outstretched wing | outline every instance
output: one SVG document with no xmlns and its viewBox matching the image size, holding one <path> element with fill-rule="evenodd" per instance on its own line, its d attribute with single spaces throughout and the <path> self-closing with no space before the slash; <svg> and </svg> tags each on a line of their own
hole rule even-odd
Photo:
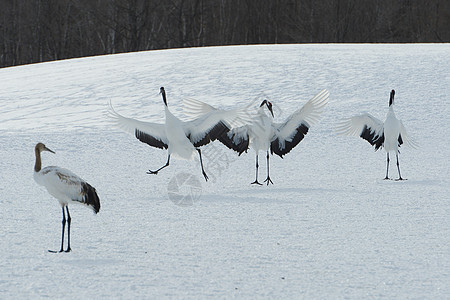
<svg viewBox="0 0 450 300">
<path fill-rule="evenodd" d="M 192 118 L 199 118 L 205 115 L 209 114 L 216 113 L 233 128 L 244 126 L 252 123 L 256 116 L 256 114 L 253 108 L 254 104 L 254 101 L 252 101 L 247 104 L 234 109 L 218 109 L 208 104 L 198 100 L 190 98 L 183 100 L 183 110 L 185 114 Z"/>
<path fill-rule="evenodd" d="M 382 147 L 384 143 L 384 137 L 383 122 L 369 114 L 367 113 L 361 115 L 352 117 L 347 119 L 343 121 L 338 125 L 336 129 L 339 134 L 343 135 L 354 136 L 358 136 L 364 139 L 374 146 L 376 151 Z M 399 135 L 399 142 L 401 145 L 401 139 Z"/>
<path fill-rule="evenodd" d="M 401 121 L 399 119 L 400 125 L 400 132 L 398 140 L 399 144 L 400 145 L 404 143 L 406 145 L 415 149 L 419 146 L 418 145 L 415 140 L 410 137 L 407 132 L 406 129 Z"/>
<path fill-rule="evenodd" d="M 183 122 L 183 127 L 188 138 L 195 147 L 199 147 L 207 144 L 215 140 L 223 134 L 229 131 L 231 126 L 223 117 L 218 111 L 213 111 L 191 121 Z"/>
<path fill-rule="evenodd" d="M 320 116 L 328 102 L 329 97 L 329 93 L 327 90 L 323 90 L 310 100 L 301 108 L 288 117 L 284 123 L 274 123 L 273 126 L 275 130 L 275 134 L 270 146 L 272 155 L 274 153 L 282 157 L 289 152 L 302 140 L 309 130 L 310 126 L 318 122 Z"/>
<path fill-rule="evenodd" d="M 183 102 L 183 109 L 185 113 L 195 119 L 184 123 L 186 134 L 196 147 L 201 146 L 218 139 L 228 147 L 240 153 L 248 149 L 248 133 L 246 138 L 243 131 L 247 124 L 252 123 L 255 115 L 251 113 L 250 104 L 236 109 L 224 110 L 218 109 L 201 101 L 193 99 L 185 99 Z"/>
<path fill-rule="evenodd" d="M 116 112 L 113 108 L 111 102 L 110 104 L 109 116 L 113 121 L 117 127 L 129 133 L 134 134 L 136 138 L 142 142 L 154 147 L 162 149 L 168 149 L 168 141 L 165 132 L 163 124 L 158 124 L 149 122 L 145 122 L 130 118 L 125 117 Z"/>
<path fill-rule="evenodd" d="M 185 114 L 191 117 L 196 118 L 200 116 L 217 110 L 216 108 L 208 104 L 198 100 L 192 98 L 188 98 L 183 100 L 183 110 Z"/>
</svg>

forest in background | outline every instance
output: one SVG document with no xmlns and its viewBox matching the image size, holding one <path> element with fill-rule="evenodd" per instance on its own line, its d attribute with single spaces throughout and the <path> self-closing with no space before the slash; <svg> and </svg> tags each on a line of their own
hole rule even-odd
<svg viewBox="0 0 450 300">
<path fill-rule="evenodd" d="M 87 56 L 146 50 L 202 46 L 291 43 L 393 43 L 450 42 L 450 1 L 446 0 L 293 0 L 97 0 L 0 0 L 0 67 Z"/>
</svg>

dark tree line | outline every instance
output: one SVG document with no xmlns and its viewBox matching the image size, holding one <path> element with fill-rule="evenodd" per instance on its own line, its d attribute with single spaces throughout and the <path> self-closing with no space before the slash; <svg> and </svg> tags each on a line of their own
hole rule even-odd
<svg viewBox="0 0 450 300">
<path fill-rule="evenodd" d="M 446 0 L 242 0 L 34 0 L 0 0 L 0 67 L 68 58 L 143 50 L 183 47 L 240 44 L 274 43 L 409 42 L 450 42 L 450 1 Z"/>
</svg>

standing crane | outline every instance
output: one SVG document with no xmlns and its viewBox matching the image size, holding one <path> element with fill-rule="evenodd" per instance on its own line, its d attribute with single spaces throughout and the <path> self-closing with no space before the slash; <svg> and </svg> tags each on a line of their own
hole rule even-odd
<svg viewBox="0 0 450 300">
<path fill-rule="evenodd" d="M 42 169 L 41 156 L 41 152 L 46 151 L 53 153 L 55 152 L 46 147 L 43 143 L 38 143 L 35 147 L 35 152 L 36 160 L 34 170 L 34 180 L 40 185 L 44 186 L 50 194 L 58 200 L 62 208 L 63 219 L 62 220 L 62 232 L 61 247 L 59 252 L 63 252 L 65 226 L 67 221 L 68 228 L 67 233 L 67 248 L 65 252 L 71 252 L 70 241 L 70 235 L 71 217 L 69 211 L 68 205 L 74 203 L 80 203 L 89 206 L 97 214 L 100 209 L 100 200 L 94 187 L 70 171 L 66 169 L 55 166 L 48 166 Z M 55 253 L 56 251 L 49 250 L 49 252 Z M 67 213 L 67 220 L 66 218 L 65 210 Z"/>
<path fill-rule="evenodd" d="M 397 119 L 394 112 L 394 103 L 395 89 L 390 92 L 389 109 L 384 122 L 367 113 L 352 117 L 342 122 L 338 125 L 337 130 L 341 135 L 358 136 L 367 141 L 375 148 L 376 151 L 383 147 L 387 154 L 387 164 L 385 180 L 389 180 L 389 161 L 390 163 L 389 153 L 395 153 L 397 161 L 397 166 L 399 178 L 396 180 L 404 180 L 401 175 L 400 171 L 398 153 L 399 155 L 399 149 L 402 144 L 405 144 L 414 148 L 417 146 L 413 139 L 409 136 L 401 120 Z"/>
</svg>

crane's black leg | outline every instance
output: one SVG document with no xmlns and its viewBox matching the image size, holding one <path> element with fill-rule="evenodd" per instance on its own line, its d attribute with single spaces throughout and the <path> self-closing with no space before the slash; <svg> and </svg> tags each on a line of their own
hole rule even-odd
<svg viewBox="0 0 450 300">
<path fill-rule="evenodd" d="M 150 170 L 146 173 L 149 174 L 158 174 L 159 171 L 168 166 L 169 166 L 170 157 L 170 153 L 168 156 L 168 159 L 165 165 L 161 167 L 158 170 L 154 171 Z"/>
<path fill-rule="evenodd" d="M 389 179 L 388 175 L 389 163 L 390 161 L 389 156 L 389 152 L 387 152 L 387 164 L 386 177 L 383 179 L 387 180 Z"/>
<path fill-rule="evenodd" d="M 195 149 L 198 151 L 201 165 L 202 173 L 206 181 L 208 181 L 208 177 L 204 169 L 202 160 L 201 151 L 200 149 Z"/>
<path fill-rule="evenodd" d="M 70 233 L 71 219 L 71 215 L 70 217 L 68 206 L 66 206 L 67 216 L 68 216 L 67 220 L 68 228 L 68 246 L 66 251 L 64 252 L 69 252 L 71 251 L 70 242 Z"/>
<path fill-rule="evenodd" d="M 267 177 L 265 181 L 263 182 L 267 182 L 267 184 L 268 186 L 270 182 L 271 183 L 273 184 L 272 180 L 270 179 L 269 172 L 269 153 L 267 150 Z"/>
<path fill-rule="evenodd" d="M 256 156 L 256 177 L 255 181 L 250 184 L 255 184 L 262 185 L 262 184 L 258 182 L 258 166 L 259 168 L 258 159 L 258 153 Z"/>
<path fill-rule="evenodd" d="M 61 243 L 61 247 L 59 252 L 63 252 L 64 237 L 65 229 L 65 225 L 66 221 L 64 207 L 62 207 L 63 218 L 62 221 L 62 234 Z M 57 253 L 57 251 L 52 250 L 48 250 L 48 252 L 55 253 Z"/>
<path fill-rule="evenodd" d="M 62 221 L 62 232 L 61 247 L 59 252 L 63 252 L 64 237 L 65 231 L 66 218 L 65 215 L 64 207 L 62 207 L 63 218 Z"/>
<path fill-rule="evenodd" d="M 399 165 L 398 153 L 396 153 L 397 162 L 397 166 L 399 175 L 399 178 L 396 180 L 404 180 L 401 176 Z"/>
</svg>

